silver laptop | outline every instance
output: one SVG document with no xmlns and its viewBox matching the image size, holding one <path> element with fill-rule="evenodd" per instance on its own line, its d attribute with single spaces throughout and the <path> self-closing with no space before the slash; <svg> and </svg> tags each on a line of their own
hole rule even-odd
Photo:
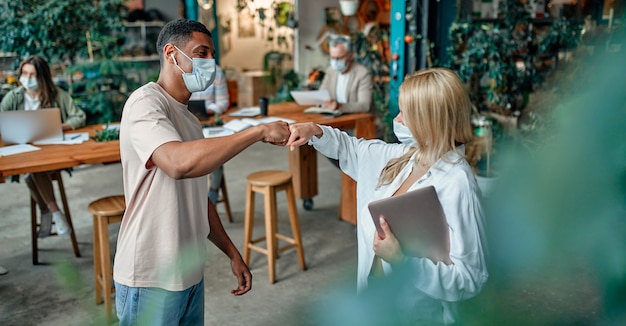
<svg viewBox="0 0 626 326">
<path fill-rule="evenodd" d="M 24 144 L 39 141 L 63 140 L 63 135 L 60 110 L 57 108 L 47 108 L 49 109 L 30 110 L 4 111 L 0 112 L 0 136 L 5 144 Z"/>
<path fill-rule="evenodd" d="M 435 261 L 442 261 L 447 264 L 451 262 L 449 257 L 450 245 L 448 224 L 441 203 L 440 203 L 434 186 L 427 186 L 398 195 L 370 202 L 368 206 L 374 223 L 379 233 L 384 233 L 379 223 L 379 218 L 382 214 L 386 219 L 391 230 L 398 240 L 405 254 L 410 256 L 427 257 Z"/>
</svg>

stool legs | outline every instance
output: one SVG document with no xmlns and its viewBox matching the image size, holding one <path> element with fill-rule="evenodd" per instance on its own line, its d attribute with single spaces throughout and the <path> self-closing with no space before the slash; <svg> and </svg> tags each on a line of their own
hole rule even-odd
<svg viewBox="0 0 626 326">
<path fill-rule="evenodd" d="M 71 231 L 70 236 L 74 252 L 76 257 L 81 257 L 79 250 L 75 232 L 74 231 L 73 225 L 72 221 L 68 202 L 64 186 L 62 179 L 61 172 L 57 170 L 54 177 L 58 184 L 62 202 L 64 208 L 64 212 L 66 219 Z"/>
<path fill-rule="evenodd" d="M 248 184 L 246 192 L 246 201 L 244 223 L 244 256 L 243 258 L 245 263 L 249 266 L 250 262 L 250 246 L 252 242 L 252 232 L 254 224 L 254 213 L 255 199 L 255 195 L 252 188 L 252 185 Z"/>
<path fill-rule="evenodd" d="M 297 210 L 296 205 L 295 195 L 293 187 L 287 187 L 286 192 L 289 213 L 292 230 L 294 244 L 295 244 L 301 269 L 301 270 L 305 270 L 306 268 L 301 237 L 301 232 Z"/>
<path fill-rule="evenodd" d="M 92 202 L 88 206 L 88 210 L 93 214 L 93 247 L 94 267 L 95 301 L 96 305 L 104 302 L 106 317 L 108 322 L 113 321 L 112 317 L 113 303 L 112 296 L 115 291 L 113 284 L 112 263 L 111 259 L 109 235 L 109 225 L 122 222 L 125 209 L 124 195 L 116 195 L 101 198 Z"/>
<path fill-rule="evenodd" d="M 93 253 L 94 257 L 94 272 L 95 294 L 95 301 L 96 305 L 100 304 L 104 302 L 107 320 L 112 321 L 112 309 L 113 305 L 112 296 L 114 292 L 112 277 L 111 258 L 109 236 L 108 228 L 109 224 L 116 223 L 121 221 L 121 216 L 116 216 L 112 217 L 93 215 L 93 233 L 94 249 Z"/>
<path fill-rule="evenodd" d="M 61 171 L 55 171 L 52 176 L 52 180 L 56 181 L 58 186 L 63 206 L 63 212 L 65 215 L 66 219 L 71 231 L 70 236 L 74 253 L 76 257 L 81 257 L 80 251 L 78 245 L 75 231 L 73 227 L 70 210 L 62 178 Z M 38 238 L 37 229 L 38 223 L 37 219 L 38 211 L 36 202 L 31 196 L 31 235 L 32 257 L 32 261 L 33 265 L 39 265 L 38 256 Z"/>
<path fill-rule="evenodd" d="M 246 207 L 244 223 L 244 261 L 248 266 L 250 263 L 250 251 L 253 250 L 265 254 L 268 260 L 268 279 L 271 284 L 275 283 L 276 277 L 276 260 L 283 251 L 293 248 L 297 250 L 298 259 L 301 270 L 305 270 L 306 268 L 301 237 L 301 232 L 298 217 L 294 190 L 291 183 L 274 186 L 255 186 L 248 183 L 246 194 Z M 292 238 L 278 233 L 277 211 L 276 192 L 285 190 L 288 203 L 288 208 L 292 234 Z M 254 220 L 254 214 L 255 196 L 256 192 L 262 193 L 264 197 L 265 231 L 265 236 L 257 239 L 252 239 Z M 290 244 L 279 248 L 279 239 Z M 255 244 L 264 240 L 266 244 L 265 249 Z"/>
<path fill-rule="evenodd" d="M 37 217 L 37 205 L 35 200 L 32 197 L 30 201 L 31 203 L 31 236 L 32 258 L 32 265 L 38 265 L 38 243 L 37 224 L 38 226 Z"/>
<path fill-rule="evenodd" d="M 228 221 L 231 223 L 233 222 L 230 206 L 226 183 L 225 178 L 225 176 L 222 177 L 222 182 L 220 187 L 222 195 L 221 203 L 222 202 L 223 202 Z"/>
<path fill-rule="evenodd" d="M 268 279 L 271 285 L 275 282 L 275 269 L 277 253 L 277 240 L 275 236 L 277 227 L 276 208 L 276 201 L 274 187 L 267 187 L 264 194 L 265 204 L 265 224 L 266 238 L 265 236 L 266 243 L 268 262 Z"/>
<path fill-rule="evenodd" d="M 97 305 L 103 303 L 103 293 L 101 284 L 100 277 L 102 266 L 100 254 L 100 235 L 98 219 L 97 215 L 93 215 L 93 250 L 94 272 L 95 296 L 95 304 Z"/>
<path fill-rule="evenodd" d="M 109 245 L 108 218 L 100 218 L 98 227 L 100 235 L 99 236 L 100 258 L 101 262 L 102 284 L 102 288 L 105 292 L 104 301 L 106 313 L 108 320 L 111 320 L 112 302 L 112 297 L 111 293 L 113 288 L 112 283 L 111 258 Z"/>
</svg>

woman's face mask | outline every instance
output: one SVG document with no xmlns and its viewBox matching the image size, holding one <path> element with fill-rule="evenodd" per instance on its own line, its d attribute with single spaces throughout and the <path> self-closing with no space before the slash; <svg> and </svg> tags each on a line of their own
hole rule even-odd
<svg viewBox="0 0 626 326">
<path fill-rule="evenodd" d="M 206 90 L 214 81 L 216 72 L 216 65 L 214 59 L 196 58 L 191 58 L 175 46 L 176 49 L 192 62 L 192 73 L 186 73 L 178 64 L 173 53 L 171 56 L 176 66 L 181 70 L 183 79 L 188 90 L 192 93 Z"/>
<path fill-rule="evenodd" d="M 33 91 L 38 89 L 38 85 L 37 80 L 35 77 L 29 78 L 25 76 L 21 76 L 19 80 L 21 85 L 26 89 L 29 90 Z"/>
<path fill-rule="evenodd" d="M 393 123 L 393 129 L 394 133 L 400 142 L 407 145 L 416 145 L 416 141 L 408 127 L 398 122 L 394 118 Z"/>
</svg>

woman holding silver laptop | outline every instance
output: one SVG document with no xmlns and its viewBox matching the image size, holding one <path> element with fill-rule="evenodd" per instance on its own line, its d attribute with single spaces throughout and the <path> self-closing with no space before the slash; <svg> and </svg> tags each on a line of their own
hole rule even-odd
<svg viewBox="0 0 626 326">
<path fill-rule="evenodd" d="M 357 290 L 363 300 L 373 299 L 375 303 L 357 313 L 385 320 L 381 324 L 422 325 L 454 324 L 459 322 L 457 302 L 476 296 L 486 283 L 488 276 L 484 252 L 486 248 L 483 213 L 480 201 L 480 192 L 473 173 L 464 156 L 464 147 L 473 137 L 470 123 L 471 103 L 463 84 L 457 75 L 449 69 L 435 68 L 420 71 L 406 78 L 400 88 L 399 102 L 400 112 L 394 120 L 394 131 L 401 144 L 392 144 L 377 140 L 357 139 L 337 129 L 312 123 L 290 124 L 291 135 L 288 144 L 291 148 L 308 143 L 325 156 L 339 160 L 341 170 L 357 182 L 357 241 L 358 245 Z M 449 247 L 449 259 L 440 260 L 410 255 L 410 251 L 404 251 L 383 216 L 371 216 L 367 206 L 370 202 L 414 191 L 429 186 L 434 186 L 448 225 Z M 374 218 L 381 224 L 383 234 L 377 233 Z M 421 214 L 416 207 L 413 214 Z"/>
<path fill-rule="evenodd" d="M 75 105 L 70 95 L 53 83 L 50 68 L 46 60 L 35 55 L 27 58 L 21 62 L 17 71 L 21 86 L 10 91 L 0 102 L 0 111 L 21 110 L 36 110 L 44 108 L 60 108 L 62 127 L 64 131 L 84 126 L 86 117 L 85 113 Z M 71 230 L 64 216 L 57 205 L 49 171 L 39 173 L 33 173 L 26 176 L 26 181 L 32 196 L 37 202 L 41 212 L 41 219 L 39 233 L 39 237 L 47 237 L 51 231 L 52 219 L 55 223 L 57 234 L 62 235 L 69 234 Z"/>
</svg>

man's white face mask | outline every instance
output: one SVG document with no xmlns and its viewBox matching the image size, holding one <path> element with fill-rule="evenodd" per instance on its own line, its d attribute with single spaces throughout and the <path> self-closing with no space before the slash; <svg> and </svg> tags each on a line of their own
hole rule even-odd
<svg viewBox="0 0 626 326">
<path fill-rule="evenodd" d="M 330 62 L 330 66 L 336 71 L 340 73 L 342 73 L 346 70 L 347 66 L 346 61 L 345 59 L 331 59 Z"/>
<path fill-rule="evenodd" d="M 196 58 L 191 58 L 178 48 L 174 46 L 176 49 L 192 62 L 192 73 L 186 73 L 178 64 L 173 53 L 171 56 L 176 66 L 182 72 L 182 76 L 186 86 L 190 93 L 198 92 L 206 90 L 214 81 L 216 73 L 216 64 L 214 59 Z"/>
</svg>

